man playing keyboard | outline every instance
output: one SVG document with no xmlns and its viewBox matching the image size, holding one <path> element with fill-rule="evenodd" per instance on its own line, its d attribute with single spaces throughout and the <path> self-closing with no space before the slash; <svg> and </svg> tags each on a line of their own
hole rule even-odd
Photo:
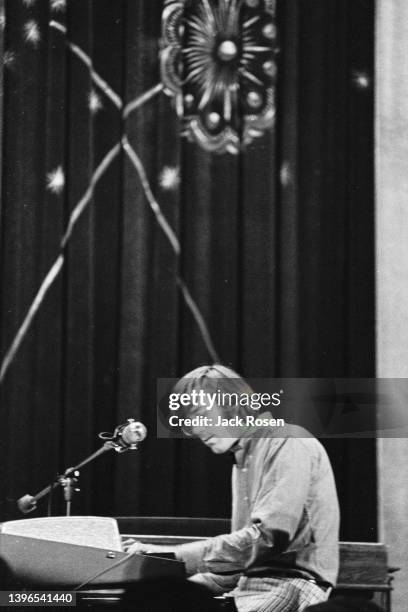
<svg viewBox="0 0 408 612">
<path fill-rule="evenodd" d="M 197 542 L 185 544 L 172 548 L 135 543 L 128 549 L 133 552 L 174 552 L 176 558 L 184 562 L 191 579 L 207 586 L 217 594 L 226 593 L 234 598 L 238 612 L 301 612 L 310 605 L 326 600 L 337 578 L 339 510 L 333 472 L 325 450 L 317 439 L 300 427 L 288 425 L 280 429 L 266 426 L 251 428 L 228 425 L 208 425 L 204 427 L 191 427 L 190 433 L 201 440 L 213 453 L 233 452 L 235 460 L 232 475 L 232 532 Z M 252 393 L 247 383 L 231 369 L 218 365 L 197 368 L 180 379 L 174 389 L 177 394 L 220 391 L 228 394 Z M 234 422 L 234 417 L 244 417 L 250 413 L 248 407 L 237 404 L 228 407 L 216 405 L 212 407 L 212 423 L 219 423 L 218 417 Z M 209 414 L 208 405 L 193 403 L 183 409 L 185 418 Z M 256 417 L 271 417 L 271 413 L 262 413 Z"/>
</svg>

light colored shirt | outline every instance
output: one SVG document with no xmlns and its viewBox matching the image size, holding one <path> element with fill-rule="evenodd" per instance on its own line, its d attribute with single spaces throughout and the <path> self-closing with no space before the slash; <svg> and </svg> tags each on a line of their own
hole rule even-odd
<svg viewBox="0 0 408 612">
<path fill-rule="evenodd" d="M 281 428 L 275 435 L 270 429 L 260 428 L 254 433 L 254 437 L 241 439 L 235 454 L 236 460 L 232 476 L 232 533 L 180 546 L 176 553 L 178 558 L 185 562 L 188 573 L 209 572 L 216 574 L 231 574 L 239 572 L 254 575 L 258 574 L 303 576 L 334 584 L 338 574 L 338 545 L 339 509 L 334 478 L 330 463 L 324 448 L 319 441 L 300 427 L 285 425 L 283 438 Z M 284 532 L 288 539 L 288 545 L 282 552 L 276 551 L 277 532 Z"/>
</svg>

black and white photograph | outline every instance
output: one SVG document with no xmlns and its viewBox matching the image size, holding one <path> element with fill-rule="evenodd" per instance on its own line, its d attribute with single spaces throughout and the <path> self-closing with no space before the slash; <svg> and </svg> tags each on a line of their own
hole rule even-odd
<svg viewBox="0 0 408 612">
<path fill-rule="evenodd" d="M 145 612 L 408 612 L 408 3 L 404 0 L 0 0 L 0 609 L 67 608 Z"/>
</svg>

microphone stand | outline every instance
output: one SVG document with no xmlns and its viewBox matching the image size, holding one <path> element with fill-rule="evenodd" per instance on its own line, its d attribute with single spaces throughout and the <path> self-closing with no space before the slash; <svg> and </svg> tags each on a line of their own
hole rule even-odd
<svg viewBox="0 0 408 612">
<path fill-rule="evenodd" d="M 111 450 L 121 453 L 137 448 L 136 445 L 125 447 L 114 439 L 110 439 L 105 442 L 102 447 L 79 463 L 76 466 L 68 468 L 62 475 L 58 475 L 53 483 L 44 488 L 35 495 L 25 495 L 17 501 L 17 506 L 22 513 L 27 514 L 35 509 L 38 501 L 52 492 L 56 488 L 60 486 L 64 489 L 64 498 L 66 505 L 66 516 L 70 516 L 71 510 L 72 499 L 75 492 L 80 490 L 74 487 L 79 476 L 79 469 L 91 462 L 104 453 Z"/>
</svg>

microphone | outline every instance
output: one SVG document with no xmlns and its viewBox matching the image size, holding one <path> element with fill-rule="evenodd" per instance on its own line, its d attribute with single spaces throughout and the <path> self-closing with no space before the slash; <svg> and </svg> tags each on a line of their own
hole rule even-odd
<svg viewBox="0 0 408 612">
<path fill-rule="evenodd" d="M 99 438 L 110 442 L 115 450 L 120 453 L 130 450 L 135 450 L 138 448 L 138 444 L 146 438 L 147 434 L 147 429 L 143 423 L 135 421 L 134 419 L 130 418 L 127 422 L 116 427 L 113 434 L 105 432 L 99 433 Z"/>
<path fill-rule="evenodd" d="M 130 417 L 127 422 L 116 427 L 114 433 L 102 432 L 97 436 L 106 443 L 98 450 L 74 467 L 68 468 L 63 475 L 58 475 L 52 484 L 47 486 L 34 496 L 26 494 L 17 501 L 17 506 L 22 513 L 26 514 L 34 510 L 37 506 L 37 502 L 43 497 L 51 493 L 53 489 L 60 485 L 64 487 L 64 494 L 66 502 L 70 502 L 72 493 L 77 490 L 72 488 L 79 474 L 78 470 L 108 450 L 113 449 L 119 453 L 137 449 L 139 443 L 143 441 L 147 436 L 147 429 L 143 423 L 136 421 Z"/>
<path fill-rule="evenodd" d="M 143 423 L 135 421 L 134 419 L 128 419 L 126 424 L 121 425 L 116 428 L 114 434 L 114 440 L 126 448 L 133 449 L 137 449 L 137 444 L 143 441 L 147 436 L 147 429 Z"/>
</svg>

